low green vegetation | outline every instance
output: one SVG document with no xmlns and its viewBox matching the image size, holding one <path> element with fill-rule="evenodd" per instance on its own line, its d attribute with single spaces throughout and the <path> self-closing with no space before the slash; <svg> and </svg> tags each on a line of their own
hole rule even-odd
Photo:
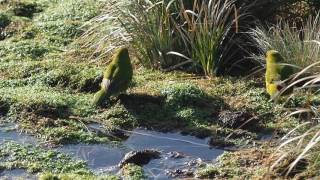
<svg viewBox="0 0 320 180">
<path fill-rule="evenodd" d="M 143 169 L 139 166 L 131 164 L 128 164 L 126 165 L 122 168 L 121 173 L 124 177 L 126 180 L 126 178 L 134 180 L 137 180 L 146 179 L 146 176 L 144 174 Z"/>
<path fill-rule="evenodd" d="M 102 176 L 86 175 L 82 175 L 69 173 L 65 174 L 58 174 L 44 173 L 46 174 L 42 174 L 39 178 L 41 180 L 72 180 L 76 179 L 87 180 L 94 180 L 92 179 L 99 180 L 119 180 L 120 178 L 116 176 Z"/>
<path fill-rule="evenodd" d="M 228 179 L 241 177 L 247 179 L 268 177 L 273 178 L 310 178 L 320 175 L 317 171 L 319 166 L 318 153 L 318 128 L 319 108 L 318 73 L 319 41 L 317 33 L 319 17 L 315 16 L 306 20 L 303 30 L 292 28 L 290 23 L 291 17 L 283 17 L 286 23 L 266 26 L 262 23 L 275 23 L 276 17 L 266 19 L 254 11 L 254 7 L 272 7 L 265 1 L 257 2 L 246 9 L 246 1 L 229 1 L 221 7 L 224 13 L 220 20 L 206 14 L 212 10 L 205 2 L 193 1 L 197 7 L 187 12 L 185 8 L 193 8 L 192 3 L 182 1 L 178 3 L 166 1 L 161 3 L 140 1 L 129 2 L 125 0 L 112 4 L 104 1 L 86 0 L 81 1 L 71 0 L 41 1 L 23 0 L 19 1 L 0 1 L 0 122 L 12 122 L 18 124 L 18 129 L 36 137 L 43 146 L 35 147 L 8 142 L 0 144 L 1 169 L 24 169 L 31 173 L 41 173 L 39 179 L 120 179 L 121 177 L 110 175 L 102 176 L 95 176 L 85 162 L 74 160 L 69 156 L 48 149 L 52 146 L 74 143 L 116 143 L 122 138 L 114 135 L 119 130 L 131 130 L 141 127 L 167 132 L 179 132 L 203 138 L 209 137 L 212 147 L 228 147 L 238 148 L 236 152 L 227 152 L 220 157 L 217 164 L 209 164 L 197 170 L 195 175 L 199 178 L 223 178 Z M 271 100 L 265 89 L 264 75 L 259 73 L 249 76 L 233 77 L 228 74 L 231 70 L 237 74 L 246 74 L 243 68 L 251 67 L 260 68 L 257 64 L 243 59 L 256 51 L 251 57 L 263 66 L 262 56 L 268 49 L 276 49 L 284 56 L 285 62 L 304 68 L 312 64 L 313 66 L 292 82 L 307 77 L 306 88 L 294 89 L 292 97 L 281 97 L 277 104 Z M 107 104 L 98 108 L 91 105 L 94 94 L 99 90 L 104 71 L 114 49 L 124 45 L 128 46 L 134 69 L 134 76 L 127 93 L 111 98 Z M 142 167 L 130 164 L 121 169 L 121 176 L 126 179 L 147 179 Z M 262 21 L 261 28 L 257 29 L 240 26 L 248 17 L 243 12 L 255 15 Z M 270 143 L 260 141 L 261 135 L 272 134 L 278 138 L 288 133 L 289 142 L 285 138 L 278 150 L 279 143 L 271 141 Z M 282 2 L 275 8 L 269 8 L 271 13 L 277 15 L 279 9 L 292 11 L 296 6 L 288 1 Z M 245 53 L 243 44 L 237 44 L 243 38 L 254 37 L 253 41 L 256 49 Z M 308 8 L 300 15 L 303 20 L 305 13 L 312 15 L 320 6 L 312 1 L 305 1 Z M 100 133 L 91 130 L 89 126 L 92 122 L 101 124 L 106 132 Z M 305 122 L 313 122 L 294 131 L 289 131 Z M 211 6 L 224 3 L 225 1 L 215 0 Z M 292 148 L 296 143 L 295 139 L 299 140 L 298 144 L 300 148 Z M 220 11 L 213 9 L 212 15 Z M 286 171 L 290 166 L 293 172 Z M 300 31 L 306 36 L 300 37 Z M 285 157 L 280 161 L 276 160 L 281 157 Z M 251 33 L 244 33 L 250 29 Z"/>
<path fill-rule="evenodd" d="M 26 146 L 14 143 L 15 142 L 8 142 L 1 145 L 0 150 L 0 156 L 2 163 L 1 167 L 8 169 L 26 169 L 29 173 L 45 172 L 49 171 L 55 173 L 68 173 L 91 174 L 90 170 L 87 169 L 85 162 L 73 160 L 70 156 L 65 155 L 61 153 L 36 147 L 32 147 L 31 145 Z"/>
</svg>

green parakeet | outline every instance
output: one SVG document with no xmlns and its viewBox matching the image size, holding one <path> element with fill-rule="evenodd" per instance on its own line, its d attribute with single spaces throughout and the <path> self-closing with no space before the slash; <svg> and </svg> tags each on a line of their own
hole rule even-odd
<svg viewBox="0 0 320 180">
<path fill-rule="evenodd" d="M 285 88 L 285 84 L 284 81 L 288 79 L 294 72 L 292 67 L 284 64 L 283 58 L 278 51 L 272 50 L 271 50 L 266 53 L 266 73 L 265 77 L 266 83 L 266 87 L 267 91 L 271 98 L 273 98 L 278 95 L 280 91 L 284 88 Z M 288 90 L 284 93 L 288 93 L 291 91 L 289 90 Z"/>
<path fill-rule="evenodd" d="M 117 52 L 113 58 L 112 62 L 108 65 L 107 69 L 105 70 L 103 80 L 101 84 L 101 89 L 94 95 L 93 104 L 98 106 L 103 104 L 103 102 L 107 100 L 110 96 L 117 95 L 122 92 L 127 90 L 132 79 L 133 73 L 133 71 L 132 66 L 127 48 L 122 48 L 117 51 Z"/>
</svg>

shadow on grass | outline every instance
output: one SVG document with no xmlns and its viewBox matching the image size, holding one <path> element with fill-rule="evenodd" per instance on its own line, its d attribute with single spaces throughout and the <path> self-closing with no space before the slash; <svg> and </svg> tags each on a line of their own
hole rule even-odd
<svg viewBox="0 0 320 180">
<path fill-rule="evenodd" d="M 165 96 L 152 96 L 145 94 L 135 94 L 125 95 L 123 94 L 119 96 L 120 103 L 127 109 L 127 111 L 137 119 L 139 126 L 146 127 L 150 129 L 154 129 L 158 131 L 166 132 L 173 131 L 181 131 L 185 134 L 191 134 L 201 138 L 206 137 L 210 135 L 210 131 L 208 127 L 213 124 L 216 124 L 216 118 L 218 113 L 221 109 L 226 108 L 226 104 L 224 103 L 222 99 L 214 97 L 198 98 L 191 98 L 186 101 L 188 102 L 180 102 L 176 103 L 168 102 Z"/>
</svg>

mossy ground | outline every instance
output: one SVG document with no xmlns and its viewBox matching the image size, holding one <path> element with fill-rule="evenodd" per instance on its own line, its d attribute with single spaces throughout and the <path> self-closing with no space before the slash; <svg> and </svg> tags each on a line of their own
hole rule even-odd
<svg viewBox="0 0 320 180">
<path fill-rule="evenodd" d="M 43 142 L 55 145 L 62 144 L 83 142 L 88 143 L 108 143 L 117 139 L 111 136 L 98 134 L 91 132 L 87 129 L 87 123 L 96 122 L 103 124 L 105 128 L 111 131 L 115 129 L 133 129 L 141 126 L 161 131 L 179 131 L 201 137 L 212 137 L 215 143 L 222 139 L 227 144 L 251 146 L 261 133 L 268 133 L 276 131 L 282 134 L 299 123 L 293 118 L 286 118 L 280 107 L 269 100 L 264 88 L 264 80 L 260 78 L 247 78 L 217 77 L 209 80 L 196 75 L 179 72 L 164 73 L 159 71 L 151 71 L 135 65 L 133 81 L 127 93 L 116 98 L 112 98 L 106 107 L 97 109 L 90 104 L 94 94 L 98 89 L 107 60 L 97 62 L 90 59 L 93 52 L 90 48 L 84 48 L 75 40 L 86 30 L 82 25 L 91 18 L 99 14 L 103 1 L 86 0 L 82 1 L 71 0 L 63 1 L 33 1 L 25 0 L 1 4 L 0 24 L 1 28 L 0 57 L 0 113 L 1 119 L 17 123 L 21 129 L 37 137 Z M 6 157 L 8 153 L 14 151 L 13 157 L 4 163 L 3 168 L 24 168 L 31 172 L 50 172 L 43 175 L 41 179 L 73 179 L 77 173 L 90 180 L 95 178 L 83 163 L 74 161 L 61 154 L 11 143 L 0 145 L 1 157 Z M 219 113 L 225 110 L 245 112 L 258 120 L 250 124 L 253 128 L 231 129 L 218 122 Z M 241 169 L 226 170 L 226 166 L 235 167 L 235 163 L 231 163 L 220 168 L 210 167 L 207 174 L 228 174 L 228 177 L 237 176 L 245 171 Z M 139 179 L 144 175 L 131 166 L 124 172 L 125 176 L 129 175 Z M 246 176 L 257 176 L 259 171 L 246 171 Z M 290 103 L 293 107 L 296 102 L 302 103 L 301 98 Z M 49 173 L 72 173 L 70 174 L 53 175 Z M 33 153 L 41 154 L 35 160 Z M 259 162 L 263 157 L 252 161 Z M 229 139 L 223 139 L 232 133 Z M 224 159 L 228 159 L 229 155 L 224 155 Z M 61 167 L 69 164 L 67 169 Z M 29 155 L 31 159 L 25 159 Z"/>
</svg>

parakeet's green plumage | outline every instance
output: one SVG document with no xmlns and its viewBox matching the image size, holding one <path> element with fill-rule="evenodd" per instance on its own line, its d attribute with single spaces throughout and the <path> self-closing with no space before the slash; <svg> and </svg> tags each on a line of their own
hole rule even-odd
<svg viewBox="0 0 320 180">
<path fill-rule="evenodd" d="M 279 52 L 274 50 L 271 50 L 267 52 L 266 57 L 266 73 L 265 77 L 266 83 L 266 88 L 268 93 L 272 98 L 279 94 L 279 93 L 285 86 L 284 81 L 290 77 L 293 73 L 293 68 L 290 66 L 281 63 L 284 63 L 283 59 Z"/>
<path fill-rule="evenodd" d="M 128 87 L 132 79 L 133 73 L 133 71 L 129 55 L 128 50 L 127 48 L 122 48 L 117 51 L 117 52 L 113 58 L 112 62 L 108 65 L 107 69 L 105 70 L 103 80 L 101 84 L 101 89 L 95 94 L 93 102 L 94 105 L 100 105 L 110 97 L 110 96 L 117 95 L 122 92 L 127 90 Z"/>
</svg>

